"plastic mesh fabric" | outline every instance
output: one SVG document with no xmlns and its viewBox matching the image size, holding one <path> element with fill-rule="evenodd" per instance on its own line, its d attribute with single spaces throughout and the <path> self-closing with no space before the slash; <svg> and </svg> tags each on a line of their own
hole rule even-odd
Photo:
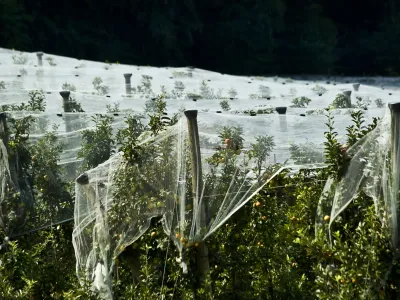
<svg viewBox="0 0 400 300">
<path fill-rule="evenodd" d="M 273 176 L 287 167 L 294 172 L 300 169 L 324 167 L 323 147 L 326 117 L 323 109 L 331 105 L 336 95 L 352 90 L 350 100 L 355 109 L 364 109 L 367 122 L 384 114 L 382 107 L 391 100 L 393 91 L 383 90 L 378 85 L 389 83 L 391 79 L 377 81 L 374 86 L 362 85 L 358 91 L 354 91 L 351 84 L 330 83 L 323 80 L 307 81 L 276 78 L 231 76 L 194 68 L 155 68 L 85 61 L 44 53 L 41 62 L 36 54 L 0 49 L 0 110 L 8 111 L 7 123 L 12 131 L 14 122 L 21 122 L 29 117 L 34 121 L 29 129 L 28 146 L 41 177 L 31 174 L 28 167 L 18 174 L 20 163 L 26 154 L 24 149 L 12 149 L 7 136 L 0 138 L 0 227 L 11 237 L 61 222 L 76 220 L 73 240 L 76 253 L 78 273 L 86 272 L 96 288 L 107 298 L 112 298 L 111 281 L 114 258 L 127 246 L 140 237 L 147 229 L 153 216 L 163 216 L 164 229 L 182 253 L 193 243 L 206 239 L 249 200 Z M 353 157 L 344 179 L 337 185 L 329 179 L 325 189 L 329 194 L 328 198 L 321 197 L 320 214 L 330 214 L 332 223 L 361 189 L 373 197 L 382 220 L 387 216 L 394 242 L 398 239 L 394 229 L 398 227 L 393 217 L 397 210 L 396 191 L 397 174 L 390 173 L 387 117 L 386 122 L 348 151 Z M 91 143 L 90 137 L 83 138 L 85 130 L 94 130 L 94 125 L 100 118 L 98 113 L 112 118 L 110 124 L 114 138 L 118 129 L 126 128 L 126 114 L 133 114 L 144 123 L 145 131 L 141 133 L 137 161 L 128 163 L 116 145 L 109 146 L 105 140 L 88 156 L 100 156 L 93 160 L 79 155 L 83 144 Z M 199 149 L 190 147 L 187 118 L 182 117 L 176 125 L 154 137 L 148 133 L 148 114 L 154 113 L 156 96 L 164 92 L 168 115 L 187 110 L 197 110 L 198 140 Z M 337 109 L 330 112 L 334 115 L 340 142 L 344 142 L 346 127 L 351 124 L 350 109 Z M 43 93 L 45 112 L 38 113 L 34 108 L 20 105 Z M 62 199 L 44 198 L 40 188 L 61 188 L 64 192 Z M 66 103 L 59 94 L 64 90 L 70 90 L 68 104 L 75 103 L 75 113 L 64 112 Z M 307 104 L 293 105 L 297 97 L 307 97 L 312 101 Z M 192 157 L 195 152 L 200 168 L 192 169 Z M 287 107 L 286 115 L 277 115 L 275 107 Z M 102 157 L 97 151 L 108 147 L 110 151 Z M 75 185 L 75 178 L 85 172 L 79 180 Z M 45 157 L 57 157 L 53 161 Z M 360 77 L 351 81 L 360 82 Z"/>
<path fill-rule="evenodd" d="M 114 259 L 129 245 L 139 238 L 149 228 L 151 217 L 162 216 L 165 233 L 171 238 L 182 254 L 188 247 L 207 238 L 253 197 L 272 177 L 285 169 L 296 171 L 303 168 L 315 169 L 325 166 L 323 159 L 323 145 L 316 143 L 309 147 L 303 147 L 303 151 L 292 157 L 291 142 L 308 143 L 303 130 L 313 128 L 316 135 L 323 129 L 305 122 L 315 122 L 313 118 L 287 117 L 277 115 L 257 116 L 235 116 L 227 114 L 198 113 L 197 122 L 199 138 L 194 143 L 200 147 L 196 151 L 200 168 L 193 170 L 191 141 L 188 129 L 189 124 L 186 117 L 182 117 L 177 124 L 154 137 L 149 137 L 149 133 L 142 133 L 137 162 L 128 164 L 124 159 L 122 153 L 118 153 L 105 163 L 85 173 L 83 183 L 76 186 L 74 245 L 78 259 L 77 272 L 87 274 L 108 298 L 111 287 L 111 281 Z M 100 277 L 96 274 L 96 270 L 103 270 Z M 286 119 L 286 124 L 281 126 L 282 118 Z M 346 122 L 338 123 L 342 126 L 346 127 Z"/>
<path fill-rule="evenodd" d="M 397 150 L 392 150 L 391 135 L 395 137 L 399 135 L 399 128 L 391 126 L 391 113 L 388 108 L 384 116 L 375 129 L 361 139 L 347 151 L 348 155 L 351 159 L 344 175 L 342 179 L 336 184 L 332 178 L 328 180 L 325 186 L 323 194 L 320 199 L 318 220 L 322 220 L 324 215 L 330 215 L 329 228 L 351 202 L 362 192 L 373 199 L 377 214 L 383 223 L 387 223 L 393 246 L 397 247 L 399 241 L 398 228 L 398 193 L 400 187 L 398 181 L 397 162 L 394 160 L 400 155 L 398 146 L 393 147 Z M 317 222 L 317 229 L 322 226 Z"/>
</svg>

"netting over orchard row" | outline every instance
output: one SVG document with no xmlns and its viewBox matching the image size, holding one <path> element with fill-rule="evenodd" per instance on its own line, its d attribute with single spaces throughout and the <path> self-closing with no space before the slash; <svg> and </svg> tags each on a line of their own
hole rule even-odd
<svg viewBox="0 0 400 300">
<path fill-rule="evenodd" d="M 378 164 L 388 156 L 390 131 L 389 113 L 384 108 L 395 92 L 372 86 L 292 81 L 285 79 L 249 78 L 224 75 L 191 68 L 180 69 L 152 68 L 85 62 L 54 56 L 30 54 L 1 51 L 0 56 L 0 216 L 0 225 L 7 236 L 12 237 L 52 225 L 75 220 L 73 240 L 76 253 L 78 274 L 84 272 L 108 298 L 111 294 L 111 277 L 115 258 L 147 230 L 153 217 L 162 217 L 164 230 L 180 251 L 210 236 L 277 174 L 284 170 L 316 169 L 326 167 L 324 155 L 324 137 L 328 113 L 323 109 L 334 104 L 329 113 L 334 115 L 334 127 L 340 142 L 344 144 L 346 131 L 352 125 L 351 112 L 362 110 L 368 123 L 375 117 L 384 117 L 377 128 L 349 150 L 350 160 L 349 167 L 342 182 L 327 181 L 326 191 L 330 191 L 329 197 L 321 198 L 320 210 L 327 209 L 334 220 L 363 187 L 376 199 L 377 211 L 383 201 L 392 205 L 390 213 L 396 210 L 395 195 L 378 187 L 372 192 L 375 174 L 389 190 L 386 165 Z M 165 102 L 166 108 L 160 113 L 159 105 Z M 397 228 L 397 223 L 393 223 L 391 228 Z"/>
<path fill-rule="evenodd" d="M 71 97 L 80 103 L 85 112 L 105 112 L 107 104 L 119 103 L 122 109 L 133 108 L 137 111 L 144 109 L 144 103 L 139 100 L 151 99 L 165 91 L 171 112 L 182 108 L 203 111 L 229 110 L 231 112 L 240 112 L 253 110 L 258 113 L 269 113 L 271 108 L 282 106 L 291 107 L 301 108 L 303 113 L 316 113 L 330 105 L 334 104 L 340 107 L 354 107 L 371 109 L 384 106 L 396 95 L 397 91 L 386 89 L 382 86 L 392 84 L 388 78 L 371 86 L 357 83 L 357 78 L 347 83 L 342 83 L 334 79 L 314 81 L 303 81 L 284 78 L 232 76 L 193 68 L 161 68 L 132 66 L 109 63 L 92 62 L 45 54 L 19 52 L 0 49 L 0 104 L 17 104 L 28 97 L 28 93 L 34 89 L 42 89 L 47 97 L 47 112 L 62 113 L 62 104 L 59 100 L 59 93 L 62 89 L 71 91 Z M 337 94 L 351 92 L 349 101 L 341 99 L 340 103 L 333 103 Z"/>
<path fill-rule="evenodd" d="M 320 136 L 324 136 L 326 116 L 310 116 L 306 117 L 274 114 L 253 116 L 210 113 L 198 113 L 199 139 L 203 168 L 208 166 L 207 160 L 216 155 L 227 148 L 227 143 L 231 143 L 240 150 L 239 157 L 243 157 L 255 150 L 258 144 L 264 147 L 265 157 L 260 161 L 262 170 L 269 166 L 276 164 L 298 167 L 304 165 L 309 166 L 324 164 L 323 147 Z M 57 146 L 58 159 L 56 163 L 60 166 L 60 179 L 66 182 L 74 181 L 77 176 L 86 171 L 88 166 L 95 166 L 97 162 L 107 160 L 110 155 L 118 152 L 118 145 L 111 141 L 101 139 L 102 130 L 95 127 L 101 124 L 110 131 L 110 136 L 114 141 L 119 130 L 128 128 L 127 119 L 132 118 L 145 127 L 149 121 L 148 116 L 140 112 L 125 114 L 112 113 L 108 114 L 69 113 L 58 116 L 54 114 L 25 112 L 7 112 L 4 116 L 5 123 L 12 138 L 23 121 L 31 123 L 26 131 L 25 136 L 29 145 L 38 147 L 31 151 L 40 152 L 39 143 L 46 143 L 53 147 Z M 178 114 L 179 123 L 169 129 L 171 143 L 187 144 L 187 123 L 184 115 Z M 352 125 L 349 115 L 339 115 L 335 118 L 337 131 L 344 136 L 347 126 Z M 42 222 L 30 224 L 26 219 L 22 228 L 8 228 L 10 235 L 17 234 L 46 225 Z M 55 223 L 62 221 L 65 215 L 53 216 L 50 222 Z M 249 162 L 249 172 L 255 167 L 254 162 Z M 72 210 L 69 210 L 67 219 L 73 217 Z M 96 148 L 87 152 L 86 148 L 94 145 Z M 143 130 L 143 136 L 148 138 L 148 131 Z M 3 210 L 3 215 L 8 214 Z M 220 157 L 221 163 L 224 158 Z"/>
</svg>

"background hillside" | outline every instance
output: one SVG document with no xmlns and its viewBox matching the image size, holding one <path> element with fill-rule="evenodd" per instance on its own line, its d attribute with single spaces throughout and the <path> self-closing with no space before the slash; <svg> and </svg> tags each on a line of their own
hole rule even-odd
<svg viewBox="0 0 400 300">
<path fill-rule="evenodd" d="M 316 74 L 359 75 L 384 75 L 397 76 L 400 72 L 399 46 L 400 28 L 399 4 L 392 0 L 383 1 L 373 0 L 334 1 L 322 0 L 271 0 L 267 1 L 253 0 L 228 2 L 219 0 L 206 1 L 194 0 L 177 1 L 173 0 L 152 1 L 142 0 L 125 0 L 105 1 L 83 0 L 58 1 L 2 0 L 0 4 L 0 47 L 11 48 L 23 51 L 39 51 L 83 59 L 141 65 L 162 66 L 191 66 L 225 73 L 251 75 Z"/>
</svg>

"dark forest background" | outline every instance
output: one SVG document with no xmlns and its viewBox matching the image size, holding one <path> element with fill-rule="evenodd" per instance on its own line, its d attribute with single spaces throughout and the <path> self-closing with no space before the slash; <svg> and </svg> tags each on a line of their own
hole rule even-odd
<svg viewBox="0 0 400 300">
<path fill-rule="evenodd" d="M 11 48 L 24 51 L 39 51 L 84 59 L 156 66 L 193 66 L 225 73 L 248 75 L 271 75 L 294 74 L 380 75 L 397 76 L 400 72 L 400 1 L 390 0 L 231 0 L 113 0 L 109 1 L 89 0 L 0 0 L 0 47 Z"/>
</svg>

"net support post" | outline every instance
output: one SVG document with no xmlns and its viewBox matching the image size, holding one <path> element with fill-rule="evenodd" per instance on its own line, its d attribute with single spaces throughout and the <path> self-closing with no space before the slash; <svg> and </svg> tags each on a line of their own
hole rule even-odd
<svg viewBox="0 0 400 300">
<path fill-rule="evenodd" d="M 7 147 L 8 143 L 8 137 L 6 123 L 6 113 L 4 112 L 0 112 L 0 138 L 3 142 L 6 147 Z"/>
<path fill-rule="evenodd" d="M 353 86 L 354 91 L 358 91 L 360 86 L 360 83 L 354 83 Z"/>
<path fill-rule="evenodd" d="M 38 66 L 43 66 L 43 59 L 42 61 L 43 55 L 45 53 L 41 52 L 37 52 L 36 54 L 38 59 Z"/>
<path fill-rule="evenodd" d="M 207 218 L 206 211 L 207 202 L 206 204 L 204 198 L 202 200 L 201 193 L 203 188 L 200 143 L 197 118 L 198 112 L 197 110 L 188 110 L 184 112 L 187 119 L 188 125 L 188 134 L 191 156 L 192 191 L 193 195 L 193 211 L 200 214 L 199 218 L 194 216 L 195 223 L 196 221 L 196 226 L 200 226 L 200 230 L 203 230 L 206 226 L 206 222 Z M 199 243 L 196 255 L 197 266 L 199 270 L 199 280 L 201 287 L 205 288 L 207 292 L 211 292 L 211 287 L 206 285 L 206 278 L 210 269 L 209 265 L 208 248 L 204 241 Z"/>
<path fill-rule="evenodd" d="M 400 175 L 400 114 L 400 102 L 395 103 L 389 103 L 389 107 L 391 114 L 391 167 L 392 171 L 391 173 L 393 182 L 392 183 L 392 193 L 397 204 L 399 199 Z M 398 240 L 399 236 L 399 231 L 394 232 L 393 241 L 395 244 Z M 394 216 L 397 218 L 397 222 L 399 222 L 399 210 L 392 212 L 392 216 Z M 396 247 L 399 245 L 393 245 Z"/>
<path fill-rule="evenodd" d="M 68 113 L 72 112 L 72 109 L 70 97 L 70 91 L 61 91 L 60 94 L 62 98 L 63 104 L 63 109 L 64 113 Z M 66 128 L 66 132 L 68 132 L 72 131 L 70 119 L 68 115 L 66 117 L 65 115 Z"/>
<path fill-rule="evenodd" d="M 125 82 L 126 94 L 129 95 L 131 94 L 131 81 L 132 73 L 127 73 L 123 74 L 123 75 L 125 79 Z"/>
</svg>

